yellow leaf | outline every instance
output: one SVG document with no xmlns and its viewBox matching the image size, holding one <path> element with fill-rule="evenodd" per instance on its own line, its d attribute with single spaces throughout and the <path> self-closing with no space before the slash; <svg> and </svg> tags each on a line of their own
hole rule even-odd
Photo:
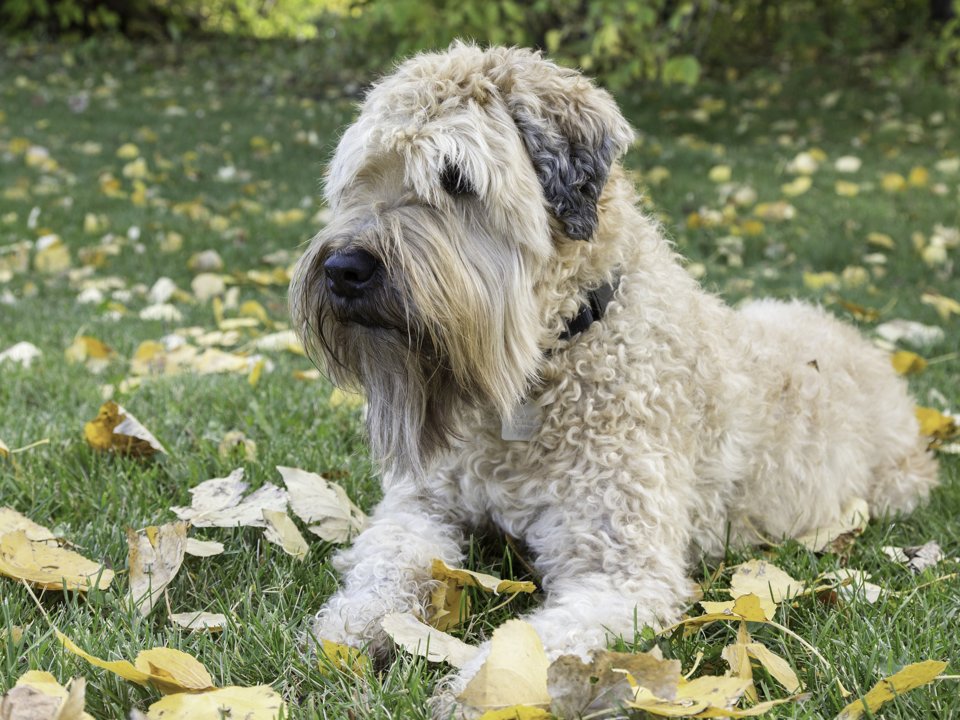
<svg viewBox="0 0 960 720">
<path fill-rule="evenodd" d="M 946 662 L 929 660 L 908 665 L 893 675 L 879 681 L 864 697 L 849 704 L 841 711 L 835 720 L 855 720 L 863 715 L 866 711 L 874 712 L 887 702 L 908 691 L 929 683 L 942 673 L 947 666 Z"/>
<path fill-rule="evenodd" d="M 801 689 L 801 684 L 796 674 L 785 660 L 771 651 L 765 645 L 758 643 L 750 643 L 744 646 L 747 652 L 758 661 L 767 671 L 773 677 L 789 692 L 794 693 Z"/>
<path fill-rule="evenodd" d="M 335 386 L 332 391 L 328 402 L 331 407 L 343 407 L 347 409 L 359 409 L 363 407 L 366 401 L 363 394 L 351 392 L 347 392 Z"/>
<path fill-rule="evenodd" d="M 399 646 L 410 653 L 425 658 L 430 662 L 446 662 L 455 667 L 461 668 L 477 655 L 477 647 L 468 645 L 448 634 L 427 625 L 409 613 L 390 613 L 382 619 L 382 627 L 385 633 Z"/>
<path fill-rule="evenodd" d="M 260 380 L 264 369 L 267 365 L 266 359 L 261 358 L 254 364 L 248 375 L 247 380 L 248 384 L 252 387 L 256 387 Z"/>
<path fill-rule="evenodd" d="M 787 599 L 805 593 L 804 584 L 794 579 L 781 569 L 770 563 L 760 560 L 753 559 L 738 566 L 731 579 L 730 595 L 735 598 L 750 594 L 760 597 L 768 597 L 778 604 Z"/>
<path fill-rule="evenodd" d="M 509 620 L 498 628 L 493 634 L 489 656 L 458 698 L 461 703 L 480 709 L 495 709 L 518 705 L 547 706 L 551 700 L 547 687 L 547 672 L 549 664 L 539 637 L 532 626 L 520 620 Z"/>
<path fill-rule="evenodd" d="M 224 553 L 224 544 L 214 541 L 204 541 L 193 538 L 188 538 L 185 545 L 185 553 L 192 556 L 204 558 L 218 555 Z"/>
<path fill-rule="evenodd" d="M 730 166 L 724 165 L 719 165 L 712 167 L 709 171 L 708 176 L 711 181 L 717 183 L 722 183 L 729 182 L 732 172 Z"/>
<path fill-rule="evenodd" d="M 745 620 L 759 622 L 765 622 L 771 620 L 777 611 L 777 604 L 767 596 L 759 596 L 749 593 L 728 601 L 702 601 L 698 603 L 707 614 L 703 616 L 687 619 L 684 623 L 699 624 L 716 620 Z"/>
<path fill-rule="evenodd" d="M 915 408 L 915 413 L 920 426 L 920 431 L 922 435 L 939 439 L 947 439 L 952 437 L 958 433 L 958 427 L 953 417 L 944 414 L 933 408 L 919 406 Z"/>
<path fill-rule="evenodd" d="M 885 173 L 881 179 L 881 186 L 884 191 L 891 193 L 902 191 L 906 186 L 906 181 L 904 177 L 898 173 Z"/>
<path fill-rule="evenodd" d="M 319 653 L 326 663 L 335 669 L 361 676 L 371 665 L 369 657 L 356 648 L 324 639 L 320 639 Z M 322 673 L 326 674 L 327 667 L 322 661 L 320 667 Z"/>
<path fill-rule="evenodd" d="M 541 708 L 524 705 L 515 705 L 501 709 L 488 711 L 479 716 L 478 720 L 550 720 L 554 716 L 548 711 Z"/>
<path fill-rule="evenodd" d="M 23 580 L 35 587 L 54 590 L 75 590 L 83 592 L 94 586 L 104 591 L 111 584 L 114 573 L 100 564 L 87 559 L 77 553 L 44 541 L 32 542 L 24 530 L 18 530 L 0 535 L 0 574 L 19 580 Z"/>
<path fill-rule="evenodd" d="M 284 511 L 265 508 L 261 512 L 266 523 L 265 536 L 267 540 L 280 546 L 284 551 L 298 560 L 303 560 L 309 551 L 309 547 L 296 525 Z"/>
<path fill-rule="evenodd" d="M 10 452 L 9 448 L 4 441 L 0 438 L 0 458 L 4 458 L 9 456 Z"/>
<path fill-rule="evenodd" d="M 176 693 L 184 691 L 204 691 L 214 688 L 213 680 L 203 665 L 189 654 L 174 649 L 160 647 L 140 652 L 133 664 L 126 660 L 107 661 L 87 653 L 64 634 L 55 630 L 57 636 L 67 650 L 86 660 L 93 665 L 107 670 L 129 681 L 142 685 L 151 684 L 162 693 Z"/>
<path fill-rule="evenodd" d="M 871 232 L 866 236 L 867 243 L 876 246 L 891 250 L 895 249 L 895 243 L 892 237 L 888 234 L 877 232 Z"/>
<path fill-rule="evenodd" d="M 111 401 L 101 406 L 97 418 L 85 424 L 84 433 L 89 445 L 98 450 L 107 451 L 139 457 L 148 457 L 157 453 L 166 453 L 165 449 L 153 435 L 133 416 L 115 402 Z"/>
<path fill-rule="evenodd" d="M 84 363 L 91 372 L 98 373 L 102 372 L 116 356 L 115 352 L 100 340 L 90 336 L 78 336 L 66 350 L 64 355 L 69 363 Z"/>
<path fill-rule="evenodd" d="M 432 577 L 437 580 L 454 580 L 465 587 L 478 587 L 495 594 L 504 593 L 532 593 L 536 591 L 536 585 L 529 581 L 504 580 L 491 575 L 485 574 L 463 569 L 456 569 L 448 567 L 441 559 L 433 559 L 431 569 Z"/>
<path fill-rule="evenodd" d="M 783 194 L 789 197 L 794 197 L 806 193 L 812 186 L 812 178 L 808 175 L 800 175 L 790 182 L 781 186 L 781 190 Z"/>
<path fill-rule="evenodd" d="M 0 537 L 11 532 L 22 531 L 30 542 L 56 542 L 57 536 L 45 527 L 38 524 L 9 507 L 0 507 Z"/>
<path fill-rule="evenodd" d="M 850 181 L 838 180 L 835 183 L 835 190 L 836 194 L 842 197 L 854 197 L 858 195 L 860 190 L 859 184 Z"/>
<path fill-rule="evenodd" d="M 910 171 L 907 180 L 908 184 L 913 187 L 926 187 L 929 183 L 930 174 L 928 170 L 920 166 L 915 166 Z"/>
<path fill-rule="evenodd" d="M 57 236 L 52 234 L 41 237 L 36 244 L 36 253 L 34 257 L 34 267 L 39 273 L 55 274 L 63 272 L 71 267 L 71 259 L 69 249 Z"/>
<path fill-rule="evenodd" d="M 139 148 L 134 144 L 130 143 L 126 143 L 121 145 L 116 152 L 116 156 L 121 159 L 131 160 L 137 157 L 140 153 Z"/>
<path fill-rule="evenodd" d="M 679 684 L 675 698 L 670 699 L 659 698 L 641 687 L 635 700 L 627 704 L 628 707 L 641 709 L 653 715 L 669 717 L 687 717 L 711 710 L 732 708 L 750 685 L 751 681 L 736 677 L 720 676 L 704 676 Z"/>
<path fill-rule="evenodd" d="M 84 712 L 85 694 L 85 679 L 81 677 L 75 678 L 69 683 L 69 688 L 65 688 L 58 683 L 53 675 L 47 672 L 33 670 L 26 673 L 19 678 L 13 688 L 0 698 L 0 718 L 12 720 L 93 720 L 92 716 Z"/>
<path fill-rule="evenodd" d="M 926 368 L 928 364 L 926 360 L 917 354 L 909 351 L 900 350 L 893 353 L 891 360 L 893 366 L 896 372 L 901 375 L 916 374 L 923 372 Z"/>
<path fill-rule="evenodd" d="M 471 604 L 469 596 L 464 593 L 462 585 L 454 581 L 437 581 L 431 593 L 430 603 L 427 611 L 429 624 L 438 629 L 444 631 L 457 626 L 470 614 Z"/>
<path fill-rule="evenodd" d="M 170 695 L 150 705 L 146 717 L 150 720 L 194 720 L 226 718 L 235 718 L 245 720 L 277 720 L 280 716 L 289 717 L 286 711 L 286 705 L 281 696 L 268 685 L 262 685 L 248 688 L 232 686 L 201 693 L 179 693 Z"/>
<path fill-rule="evenodd" d="M 253 300 L 249 300 L 242 303 L 239 308 L 238 313 L 240 316 L 254 318 L 264 325 L 271 325 L 270 319 L 265 308 L 258 302 Z"/>
<path fill-rule="evenodd" d="M 133 603 L 142 616 L 148 616 L 165 589 L 178 573 L 183 561 L 186 542 L 186 534 L 190 523 L 184 522 L 175 522 L 158 526 L 150 526 L 141 534 L 127 529 L 129 580 L 129 594 Z"/>
<path fill-rule="evenodd" d="M 836 273 L 827 271 L 818 273 L 806 272 L 803 273 L 803 283 L 810 291 L 819 291 L 826 287 L 838 287 L 840 280 Z"/>
<path fill-rule="evenodd" d="M 243 494 L 247 487 L 247 483 L 243 481 L 244 468 L 234 469 L 227 478 L 216 478 L 202 482 L 190 490 L 192 501 L 190 506 L 178 506 L 170 509 L 181 519 L 189 521 L 194 527 L 235 527 L 244 526 L 265 527 L 266 523 L 262 513 L 263 509 L 278 510 L 285 510 L 288 502 L 287 493 L 275 485 L 268 483 L 243 498 Z"/>
<path fill-rule="evenodd" d="M 948 321 L 952 315 L 960 315 L 960 302 L 949 297 L 933 292 L 929 292 L 921 294 L 921 302 L 931 306 L 935 309 L 943 321 Z"/>
</svg>

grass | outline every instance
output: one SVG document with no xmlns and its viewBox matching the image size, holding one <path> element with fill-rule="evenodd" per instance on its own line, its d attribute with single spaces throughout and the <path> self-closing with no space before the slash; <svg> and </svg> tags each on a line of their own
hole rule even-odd
<svg viewBox="0 0 960 720">
<path fill-rule="evenodd" d="M 90 652 L 115 660 L 159 644 L 195 653 L 221 685 L 269 683 L 285 695 L 296 717 L 426 717 L 425 702 L 442 670 L 406 656 L 362 678 L 324 674 L 298 651 L 297 632 L 337 584 L 325 561 L 332 548 L 316 541 L 305 564 L 294 561 L 251 529 L 195 532 L 227 544 L 224 556 L 188 560 L 168 594 L 172 609 L 222 611 L 234 619 L 222 636 L 184 633 L 168 625 L 163 607 L 144 621 L 124 605 L 125 528 L 169 521 L 169 506 L 187 503 L 189 487 L 243 464 L 253 485 L 279 481 L 275 465 L 293 465 L 334 476 L 367 511 L 378 499 L 377 479 L 364 450 L 357 411 L 328 405 L 329 385 L 296 380 L 292 373 L 309 367 L 305 358 L 272 352 L 273 369 L 253 388 L 243 375 L 181 376 L 153 381 L 118 397 L 171 451 L 162 462 L 145 463 L 96 453 L 83 440 L 83 423 L 97 414 L 103 384 L 119 385 L 139 344 L 185 326 L 215 327 L 210 303 L 177 302 L 182 322 L 139 321 L 144 291 L 161 275 L 190 288 L 189 255 L 215 247 L 230 274 L 263 267 L 260 258 L 276 250 L 293 250 L 315 231 L 322 161 L 354 110 L 341 88 L 364 78 L 361 72 L 341 70 L 329 45 L 211 44 L 168 46 L 93 45 L 8 45 L 0 61 L 0 247 L 54 232 L 70 247 L 77 272 L 82 248 L 96 247 L 107 232 L 124 239 L 91 277 L 117 277 L 127 291 L 114 298 L 130 312 L 115 319 L 110 298 L 91 306 L 76 303 L 83 277 L 16 273 L 0 282 L 0 295 L 16 302 L 0 305 L 0 349 L 29 340 L 44 352 L 30 369 L 0 365 L 0 438 L 14 449 L 47 437 L 51 442 L 0 461 L 0 501 L 53 528 L 84 551 L 122 571 L 110 590 L 79 595 L 48 592 L 40 600 L 52 622 Z M 960 376 L 958 318 L 941 318 L 920 297 L 927 290 L 960 298 L 953 248 L 946 264 L 930 267 L 920 259 L 910 235 L 960 225 L 959 177 L 935 170 L 935 162 L 960 153 L 957 94 L 930 79 L 894 74 L 867 62 L 823 74 L 819 68 L 707 83 L 691 91 L 652 88 L 619 97 L 642 139 L 627 161 L 647 185 L 649 201 L 684 254 L 704 267 L 704 284 L 733 302 L 758 295 L 809 297 L 854 322 L 842 301 L 878 310 L 881 321 L 900 316 L 943 327 L 947 339 L 924 353 L 941 360 L 910 380 L 919 402 L 957 408 Z M 833 679 L 860 693 L 906 663 L 932 658 L 950 660 L 953 674 L 960 654 L 958 580 L 926 583 L 957 568 L 954 560 L 916 577 L 886 559 L 879 548 L 938 540 L 950 558 L 960 554 L 958 458 L 942 457 L 942 485 L 928 507 L 906 518 L 873 522 L 847 558 L 813 555 L 792 543 L 763 552 L 730 551 L 724 564 L 763 555 L 802 580 L 844 564 L 872 573 L 874 582 L 898 592 L 873 605 L 797 601 L 779 619 L 824 655 L 826 670 L 796 642 L 766 628 L 755 633 L 795 666 L 812 697 L 805 703 L 777 708 L 776 717 L 833 717 L 844 704 Z M 22 640 L 0 639 L 0 690 L 29 669 L 48 669 L 62 681 L 79 674 L 89 679 L 87 709 L 97 718 L 119 718 L 159 697 L 64 652 L 24 587 L 0 578 L 0 628 L 25 627 Z M 715 227 L 702 227 L 705 210 L 722 208 L 709 168 L 728 164 L 734 181 L 756 188 L 760 201 L 780 200 L 789 159 L 813 147 L 828 155 L 808 192 L 793 199 L 795 219 L 749 226 L 750 206 Z M 691 637 L 635 638 L 641 649 L 657 644 L 688 669 L 700 651 L 707 671 L 724 672 L 720 652 L 733 633 L 715 625 Z M 883 708 L 884 718 L 952 717 L 960 713 L 956 680 L 915 690 Z M 101 376 L 65 361 L 63 351 L 79 333 L 97 336 L 120 356 Z M 803 274 L 870 266 L 862 256 L 879 250 L 886 256 L 885 275 L 812 291 Z M 471 643 L 534 600 L 519 599 L 503 608 L 482 596 L 464 638 Z M 474 544 L 471 563 L 479 569 L 523 575 L 522 564 L 495 539 Z M 274 322 L 285 323 L 285 288 L 240 281 L 240 298 L 262 302 Z M 130 142 L 147 162 L 146 201 L 130 202 L 135 186 L 116 152 Z M 862 158 L 857 197 L 837 196 L 833 160 L 849 153 Z M 256 462 L 217 454 L 224 432 L 239 429 L 258 444 Z M 930 170 L 928 185 L 888 194 L 879 187 L 883 173 L 909 174 L 915 166 Z M 30 167 L 24 151 L 28 145 L 46 148 L 57 167 Z M 717 250 L 746 229 L 739 263 Z M 866 245 L 868 232 L 886 233 L 896 241 L 892 251 Z M 164 254 L 160 244 L 173 232 L 183 236 L 182 250 Z M 110 197 L 101 190 L 108 173 L 128 197 Z M 782 690 L 758 672 L 761 694 L 782 697 Z M 104 228 L 85 233 L 85 215 L 103 216 Z M 228 181 L 220 168 L 235 166 L 242 178 Z"/>
</svg>

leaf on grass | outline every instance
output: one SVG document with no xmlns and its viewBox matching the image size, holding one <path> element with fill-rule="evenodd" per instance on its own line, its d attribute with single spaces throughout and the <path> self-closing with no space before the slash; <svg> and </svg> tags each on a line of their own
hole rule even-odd
<svg viewBox="0 0 960 720">
<path fill-rule="evenodd" d="M 78 336 L 66 350 L 64 355 L 69 363 L 82 363 L 92 372 L 97 374 L 105 370 L 116 357 L 116 353 L 109 347 L 101 341 L 91 336 Z"/>
<path fill-rule="evenodd" d="M 38 524 L 9 507 L 0 507 L 0 537 L 8 532 L 23 531 L 30 542 L 56 542 L 58 537 L 45 527 Z"/>
<path fill-rule="evenodd" d="M 227 619 L 225 615 L 219 613 L 199 612 L 170 613 L 169 618 L 171 622 L 185 629 L 193 631 L 206 631 L 212 633 L 218 633 L 223 631 L 227 623 Z"/>
<path fill-rule="evenodd" d="M 27 342 L 19 342 L 0 353 L 0 362 L 9 361 L 20 365 L 25 368 L 29 368 L 32 364 L 34 360 L 42 356 L 42 352 L 34 344 Z"/>
<path fill-rule="evenodd" d="M 933 307 L 944 322 L 949 321 L 952 315 L 960 315 L 960 302 L 952 298 L 933 292 L 929 292 L 921 294 L 921 302 Z"/>
<path fill-rule="evenodd" d="M 337 543 L 345 542 L 363 530 L 367 521 L 365 514 L 352 502 L 344 489 L 336 483 L 328 481 L 318 474 L 295 468 L 277 466 L 287 488 L 291 510 L 307 524 L 310 531 L 328 542 Z"/>
<path fill-rule="evenodd" d="M 735 598 L 752 593 L 758 597 L 768 597 L 778 604 L 789 598 L 802 594 L 804 590 L 804 583 L 794 579 L 781 569 L 774 565 L 765 561 L 752 559 L 737 567 L 731 579 L 730 595 Z"/>
<path fill-rule="evenodd" d="M 247 438 L 245 434 L 241 431 L 234 430 L 226 433 L 222 439 L 218 446 L 218 455 L 223 459 L 228 459 L 236 454 L 241 453 L 246 461 L 251 462 L 255 462 L 257 458 L 257 447 L 255 442 Z"/>
<path fill-rule="evenodd" d="M 884 592 L 883 588 L 870 582 L 871 575 L 863 571 L 847 568 L 822 573 L 817 579 L 818 583 L 827 583 L 834 587 L 842 597 L 862 599 L 871 604 L 876 603 Z"/>
<path fill-rule="evenodd" d="M 4 458 L 9 456 L 10 452 L 9 448 L 5 442 L 0 438 L 0 458 Z"/>
<path fill-rule="evenodd" d="M 906 565 L 913 573 L 918 574 L 942 561 L 945 556 L 937 541 L 931 541 L 923 545 L 902 548 L 886 546 L 880 549 L 892 560 Z"/>
<path fill-rule="evenodd" d="M 454 581 L 464 587 L 477 587 L 497 595 L 501 593 L 532 593 L 537 590 L 536 585 L 529 581 L 504 580 L 491 575 L 485 574 L 463 569 L 455 569 L 448 566 L 439 558 L 432 561 L 431 571 L 433 579 L 443 581 Z"/>
<path fill-rule="evenodd" d="M 552 699 L 551 711 L 560 717 L 576 717 L 621 707 L 623 703 L 635 698 L 638 687 L 644 687 L 656 696 L 669 699 L 674 697 L 681 678 L 680 661 L 666 660 L 649 653 L 620 653 L 600 650 L 593 654 L 589 663 L 585 663 L 578 656 L 566 655 L 560 657 L 548 667 L 548 692 Z"/>
<path fill-rule="evenodd" d="M 901 350 L 893 353 L 891 357 L 891 362 L 896 372 L 901 375 L 918 374 L 924 371 L 928 365 L 927 361 L 918 354 L 908 351 Z"/>
<path fill-rule="evenodd" d="M 265 535 L 268 541 L 278 545 L 288 554 L 302 561 L 309 551 L 309 547 L 295 524 L 284 510 L 272 510 L 264 508 L 261 513 L 266 524 Z"/>
<path fill-rule="evenodd" d="M 196 720 L 200 718 L 236 718 L 246 720 L 277 720 L 280 716 L 287 717 L 285 700 L 268 684 L 248 688 L 232 686 L 201 693 L 182 692 L 168 695 L 150 706 L 147 713 L 148 720 Z"/>
<path fill-rule="evenodd" d="M 185 554 L 197 557 L 210 557 L 218 555 L 224 552 L 224 546 L 221 542 L 200 540 L 193 538 L 187 538 L 185 545 Z"/>
<path fill-rule="evenodd" d="M 129 681 L 142 685 L 152 684 L 161 693 L 197 692 L 209 690 L 215 687 L 211 678 L 205 667 L 189 654 L 170 648 L 159 647 L 139 652 L 133 664 L 126 660 L 107 661 L 87 653 L 64 634 L 55 630 L 57 636 L 67 650 L 86 660 L 93 665 L 107 670 Z"/>
<path fill-rule="evenodd" d="M 896 319 L 884 323 L 876 327 L 875 330 L 879 336 L 890 343 L 905 342 L 916 347 L 925 347 L 935 345 L 945 340 L 945 334 L 942 328 L 904 319 Z"/>
<path fill-rule="evenodd" d="M 85 679 L 81 677 L 72 679 L 66 688 L 60 685 L 52 674 L 42 671 L 32 670 L 21 676 L 13 688 L 0 698 L 0 717 L 4 720 L 93 720 L 93 717 L 84 711 L 85 697 Z"/>
<path fill-rule="evenodd" d="M 843 509 L 838 519 L 833 523 L 825 527 L 817 529 L 800 537 L 796 538 L 797 542 L 813 552 L 842 552 L 852 543 L 854 538 L 863 533 L 869 520 L 869 511 L 867 501 L 861 498 L 853 498 Z"/>
<path fill-rule="evenodd" d="M 94 448 L 101 451 L 109 451 L 139 457 L 148 457 L 158 453 L 166 454 L 166 450 L 160 443 L 136 418 L 115 402 L 111 401 L 102 405 L 96 418 L 85 424 L 84 431 L 88 443 Z"/>
<path fill-rule="evenodd" d="M 364 395 L 359 393 L 343 391 L 341 388 L 335 387 L 331 392 L 328 402 L 331 407 L 342 407 L 348 409 L 362 409 L 366 401 Z"/>
<path fill-rule="evenodd" d="M 77 553 L 44 541 L 31 542 L 25 530 L 17 530 L 0 535 L 0 574 L 18 580 L 23 580 L 35 587 L 50 590 L 74 590 L 83 592 L 94 586 L 104 591 L 111 583 L 115 573 Z"/>
<path fill-rule="evenodd" d="M 490 710 L 483 713 L 477 720 L 551 720 L 555 717 L 550 712 L 542 708 L 525 705 L 515 705 L 510 707 L 494 710 Z"/>
<path fill-rule="evenodd" d="M 456 638 L 427 625 L 409 613 L 390 613 L 382 619 L 382 629 L 400 647 L 412 654 L 424 658 L 430 662 L 446 662 L 456 668 L 461 668 L 468 662 L 475 657 L 478 651 L 476 647 L 468 645 Z"/>
<path fill-rule="evenodd" d="M 711 710 L 731 710 L 750 685 L 751 681 L 736 677 L 718 676 L 703 676 L 690 681 L 681 681 L 673 698 L 661 698 L 643 687 L 639 687 L 635 699 L 627 704 L 627 707 L 641 709 L 653 715 L 672 717 L 685 717 Z"/>
<path fill-rule="evenodd" d="M 263 509 L 284 511 L 287 506 L 287 494 L 283 489 L 268 483 L 244 498 L 243 493 L 248 485 L 242 480 L 244 473 L 243 468 L 237 468 L 225 478 L 215 478 L 204 482 L 191 489 L 192 501 L 190 506 L 178 506 L 170 509 L 181 519 L 187 520 L 196 527 L 231 527 L 244 526 L 265 527 L 266 523 L 263 517 Z"/>
<path fill-rule="evenodd" d="M 942 413 L 934 408 L 917 406 L 914 411 L 920 426 L 920 431 L 922 435 L 939 440 L 945 440 L 957 435 L 960 429 L 952 416 Z"/>
<path fill-rule="evenodd" d="M 328 666 L 338 670 L 360 676 L 370 667 L 371 663 L 369 657 L 357 648 L 324 639 L 320 639 L 318 650 L 321 660 L 321 672 L 326 674 Z"/>
<path fill-rule="evenodd" d="M 946 662 L 929 660 L 908 665 L 895 674 L 881 680 L 862 698 L 850 703 L 839 714 L 835 720 L 856 720 L 867 712 L 873 713 L 883 705 L 897 696 L 916 688 L 932 682 L 947 666 Z"/>
<path fill-rule="evenodd" d="M 187 531 L 190 524 L 182 521 L 158 526 L 150 526 L 140 533 L 127 529 L 129 580 L 129 593 L 132 601 L 141 615 L 145 617 L 151 612 L 155 604 L 181 567 L 184 557 Z"/>
<path fill-rule="evenodd" d="M 515 705 L 548 706 L 551 700 L 547 687 L 548 661 L 541 641 L 531 624 L 518 620 L 508 620 L 495 631 L 492 638 L 489 656 L 458 698 L 460 702 L 478 709 L 497 709 Z"/>
<path fill-rule="evenodd" d="M 719 620 L 743 620 L 755 622 L 767 622 L 773 619 L 778 604 L 769 598 L 769 592 L 765 598 L 752 593 L 746 593 L 730 601 L 715 602 L 703 601 L 699 603 L 707 614 L 684 620 L 677 624 L 702 624 Z"/>
</svg>

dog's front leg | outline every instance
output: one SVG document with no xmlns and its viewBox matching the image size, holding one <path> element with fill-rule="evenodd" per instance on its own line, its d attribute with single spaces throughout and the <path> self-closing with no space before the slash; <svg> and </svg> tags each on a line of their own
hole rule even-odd
<svg viewBox="0 0 960 720">
<path fill-rule="evenodd" d="M 422 616 L 430 587 L 432 559 L 438 558 L 455 565 L 461 558 L 462 533 L 433 503 L 416 492 L 412 483 L 395 483 L 387 489 L 368 526 L 347 549 L 338 552 L 332 561 L 333 567 L 343 574 L 341 587 L 317 614 L 313 629 L 315 637 L 356 646 L 366 645 L 376 654 L 387 646 L 380 622 L 385 615 L 395 612 L 412 612 Z"/>
</svg>

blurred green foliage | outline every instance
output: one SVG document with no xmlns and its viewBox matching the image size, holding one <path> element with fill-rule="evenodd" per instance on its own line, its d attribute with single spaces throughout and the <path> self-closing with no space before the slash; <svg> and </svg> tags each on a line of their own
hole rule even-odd
<svg viewBox="0 0 960 720">
<path fill-rule="evenodd" d="M 317 38 L 343 45 L 345 56 L 365 66 L 381 68 L 395 58 L 422 49 L 446 47 L 454 38 L 472 39 L 485 44 L 511 44 L 541 48 L 561 63 L 582 68 L 617 90 L 655 78 L 669 83 L 696 84 L 703 68 L 754 66 L 784 61 L 809 63 L 879 51 L 919 50 L 920 62 L 942 69 L 958 67 L 960 57 L 960 0 L 661 0 L 346 0 L 0 0 L 0 21 L 5 32 L 53 35 L 116 32 L 133 37 L 177 38 L 194 34 L 222 34 L 260 37 Z"/>
</svg>

